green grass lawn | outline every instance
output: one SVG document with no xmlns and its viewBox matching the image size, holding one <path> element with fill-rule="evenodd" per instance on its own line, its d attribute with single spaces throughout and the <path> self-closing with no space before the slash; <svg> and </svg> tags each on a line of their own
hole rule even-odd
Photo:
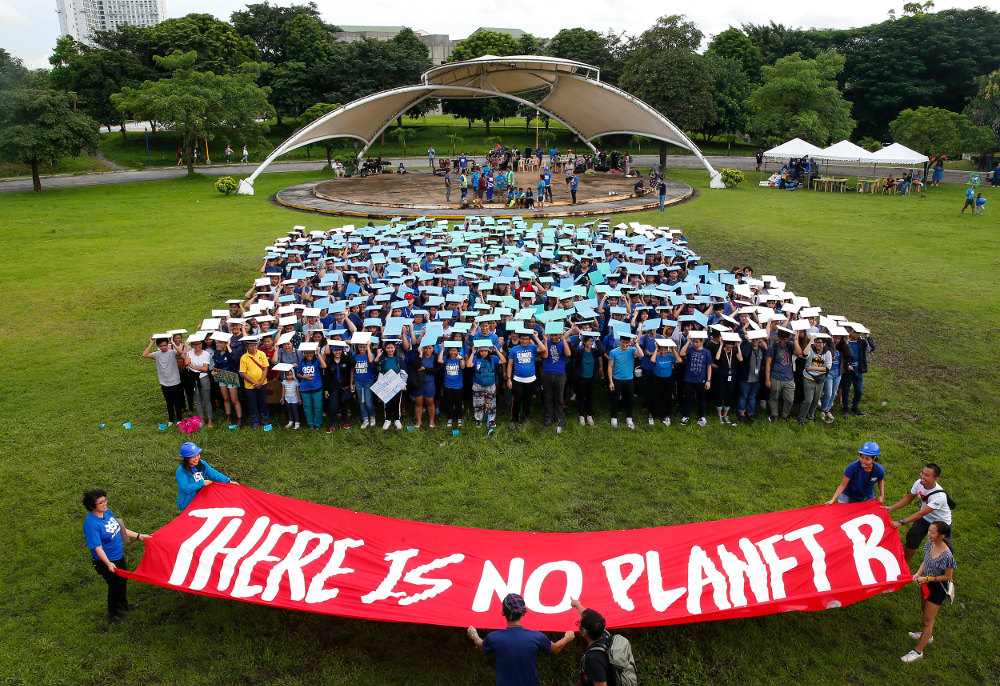
<svg viewBox="0 0 1000 686">
<path fill-rule="evenodd" d="M 750 264 L 758 274 L 778 274 L 799 295 L 869 326 L 879 341 L 865 385 L 866 418 L 812 426 L 688 427 L 584 430 L 572 424 L 561 437 L 534 425 L 523 432 L 417 434 L 201 431 L 196 437 L 212 464 L 249 486 L 301 499 L 382 515 L 462 526 L 533 531 L 585 531 L 677 524 L 795 508 L 826 501 L 865 439 L 882 444 L 889 500 L 901 498 L 926 460 L 943 465 L 942 482 L 961 507 L 956 512 L 958 601 L 940 613 L 935 642 L 916 666 L 898 661 L 912 646 L 905 632 L 919 628 L 918 589 L 911 587 L 837 610 L 628 631 L 646 684 L 895 684 L 918 680 L 938 684 L 983 684 L 1000 682 L 996 477 L 999 466 L 995 367 L 984 352 L 1000 335 L 1000 253 L 994 217 L 960 216 L 961 187 L 929 188 L 926 199 L 775 191 L 747 185 L 734 190 L 710 191 L 703 172 L 673 171 L 670 175 L 698 186 L 702 197 L 668 211 L 621 218 L 680 228 L 713 268 Z M 81 493 L 96 486 L 108 489 L 112 509 L 134 529 L 149 533 L 173 519 L 179 432 L 156 430 L 165 414 L 152 363 L 139 357 L 151 333 L 176 326 L 192 329 L 220 300 L 246 291 L 265 245 L 298 223 L 312 231 L 350 222 L 278 209 L 265 199 L 278 189 L 319 175 L 264 174 L 253 198 L 222 196 L 203 178 L 0 195 L 4 283 L 8 284 L 0 342 L 7 354 L 0 376 L 6 402 L 0 425 L 8 458 L 0 465 L 5 507 L 15 516 L 0 573 L 4 581 L 0 619 L 0 684 L 78 684 L 100 677 L 128 684 L 490 684 L 494 677 L 487 660 L 472 651 L 462 630 L 352 620 L 279 610 L 130 584 L 131 599 L 143 603 L 128 625 L 108 629 L 103 622 L 105 584 L 92 570 L 83 541 Z M 580 649 L 539 661 L 543 684 L 573 684 Z"/>
<path fill-rule="evenodd" d="M 86 155 L 62 158 L 56 164 L 39 164 L 39 175 L 66 174 L 72 174 L 107 171 L 107 167 L 93 157 Z M 0 178 L 27 176 L 31 175 L 31 165 L 6 162 L 0 162 Z"/>
</svg>

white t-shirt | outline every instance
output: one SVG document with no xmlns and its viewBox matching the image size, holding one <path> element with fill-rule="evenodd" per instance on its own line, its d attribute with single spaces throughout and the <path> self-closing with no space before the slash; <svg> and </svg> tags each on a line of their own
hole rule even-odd
<svg viewBox="0 0 1000 686">
<path fill-rule="evenodd" d="M 211 360 L 211 356 L 207 350 L 203 349 L 201 354 L 196 354 L 193 349 L 188 352 L 188 358 L 191 365 L 201 367 L 209 364 Z M 206 372 L 198 372 L 200 378 L 206 376 Z"/>
<path fill-rule="evenodd" d="M 947 502 L 947 497 L 944 492 L 944 487 L 938 482 L 932 489 L 925 489 L 918 478 L 911 488 L 910 493 L 916 495 L 920 500 L 920 508 L 926 505 L 933 508 L 931 512 L 925 515 L 924 519 L 931 523 L 941 521 L 950 525 L 952 521 L 951 511 Z M 934 492 L 926 501 L 923 497 L 932 492 Z"/>
</svg>

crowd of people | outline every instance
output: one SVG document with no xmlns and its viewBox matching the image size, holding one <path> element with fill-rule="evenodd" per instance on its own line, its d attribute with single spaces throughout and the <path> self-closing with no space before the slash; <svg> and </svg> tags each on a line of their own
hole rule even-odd
<svg viewBox="0 0 1000 686">
<path fill-rule="evenodd" d="M 875 341 L 867 328 L 840 315 L 827 315 L 807 298 L 793 294 L 774 274 L 757 277 L 749 266 L 716 271 L 701 262 L 679 230 L 639 225 L 539 223 L 473 218 L 455 227 L 426 220 L 307 233 L 299 227 L 270 246 L 253 287 L 201 322 L 194 334 L 180 328 L 151 336 L 143 355 L 154 360 L 170 424 L 193 412 L 210 428 L 223 412 L 228 426 L 264 426 L 280 415 L 288 428 L 349 428 L 349 415 L 360 416 L 361 427 L 399 428 L 408 414 L 416 426 L 460 425 L 470 412 L 478 426 L 494 428 L 500 418 L 512 429 L 538 415 L 533 400 L 542 399 L 541 422 L 562 432 L 569 411 L 581 425 L 595 425 L 597 415 L 616 428 L 620 417 L 631 430 L 638 420 L 650 424 L 706 424 L 710 416 L 727 426 L 753 422 L 761 411 L 769 421 L 835 422 L 835 414 L 861 416 L 864 379 Z M 388 380 L 397 381 L 394 394 L 380 393 Z M 609 411 L 598 410 L 602 394 L 609 399 Z"/>
<path fill-rule="evenodd" d="M 904 560 L 909 566 L 916 550 L 923 546 L 923 561 L 910 580 L 921 585 L 921 630 L 907 633 L 918 645 L 900 659 L 910 664 L 923 656 L 924 648 L 932 642 L 935 619 L 946 598 L 954 598 L 953 572 L 957 569 L 951 537 L 952 511 L 957 505 L 940 484 L 941 467 L 928 462 L 905 496 L 892 505 L 885 506 L 886 470 L 880 463 L 881 447 L 870 440 L 858 450 L 858 459 L 850 463 L 828 504 L 878 501 L 889 514 L 919 500 L 917 511 L 892 522 L 893 529 L 909 526 L 904 541 Z M 520 622 L 527 611 L 522 596 L 512 592 L 506 596 L 500 608 L 508 627 L 482 638 L 473 626 L 466 633 L 479 650 L 497 655 L 497 684 L 538 684 L 536 654 L 557 654 L 576 637 L 571 629 L 553 643 L 542 633 L 526 629 Z M 145 541 L 149 536 L 129 529 L 110 511 L 106 491 L 96 489 L 84 492 L 83 503 L 88 512 L 83 527 L 94 570 L 108 583 L 107 618 L 112 624 L 124 621 L 133 606 L 128 604 L 126 581 L 116 570 L 128 570 L 124 552 L 125 540 Z M 578 599 L 571 602 L 580 615 L 578 626 L 585 644 L 581 673 L 582 684 L 628 683 L 635 674 L 635 664 L 628 642 L 607 632 L 604 619 L 596 610 L 585 609 Z M 189 440 L 180 446 L 180 462 L 175 471 L 178 510 L 185 510 L 200 490 L 215 483 L 237 483 L 202 459 L 202 448 Z"/>
</svg>

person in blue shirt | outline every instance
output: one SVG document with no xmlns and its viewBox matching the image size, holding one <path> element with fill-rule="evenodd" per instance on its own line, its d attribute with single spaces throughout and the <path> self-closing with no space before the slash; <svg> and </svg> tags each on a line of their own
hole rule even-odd
<svg viewBox="0 0 1000 686">
<path fill-rule="evenodd" d="M 591 426 L 595 424 L 593 416 L 593 401 L 594 389 L 598 380 L 604 378 L 604 369 L 603 362 L 605 355 L 605 351 L 596 332 L 588 331 L 581 331 L 580 336 L 580 344 L 573 349 L 573 359 L 572 372 L 575 383 L 579 420 L 581 427 L 585 424 Z M 581 326 L 590 326 L 587 321 Z"/>
<path fill-rule="evenodd" d="M 651 417 L 660 417 L 663 425 L 669 427 L 671 422 L 670 416 L 673 412 L 673 390 L 674 386 L 673 371 L 675 362 L 681 362 L 681 358 L 673 341 L 668 339 L 655 339 L 655 348 L 650 357 L 653 368 L 650 383 L 650 395 L 652 403 Z"/>
<path fill-rule="evenodd" d="M 547 352 L 547 347 L 543 346 L 536 333 L 532 331 L 518 335 L 519 341 L 511 348 L 507 363 L 507 385 L 512 391 L 511 419 L 509 428 L 513 430 L 518 423 L 526 423 L 530 417 L 530 407 L 536 379 L 536 359 L 543 359 Z"/>
<path fill-rule="evenodd" d="M 491 631 L 483 640 L 479 635 L 477 630 L 471 626 L 467 629 L 467 635 L 477 648 L 487 654 L 495 654 L 496 658 L 497 686 L 538 686 L 539 680 L 535 656 L 540 652 L 551 655 L 557 654 L 576 637 L 574 631 L 567 631 L 559 641 L 553 643 L 541 632 L 528 630 L 522 626 L 522 619 L 527 611 L 523 598 L 519 594 L 511 593 L 504 598 L 501 611 L 508 625 L 504 630 Z"/>
<path fill-rule="evenodd" d="M 448 415 L 447 426 L 451 427 L 456 424 L 460 428 L 462 424 L 462 396 L 465 364 L 465 360 L 461 354 L 462 350 L 460 346 L 442 347 L 438 354 L 437 362 L 444 368 L 443 397 L 443 410 Z"/>
<path fill-rule="evenodd" d="M 182 444 L 180 449 L 181 461 L 175 472 L 175 478 L 178 485 L 178 493 L 176 503 L 178 509 L 183 511 L 190 504 L 197 492 L 204 487 L 213 483 L 236 483 L 225 475 L 211 467 L 207 462 L 201 459 L 202 448 L 189 441 Z"/>
<path fill-rule="evenodd" d="M 859 459 L 849 464 L 844 471 L 842 480 L 832 497 L 826 504 L 863 502 L 875 499 L 875 485 L 879 486 L 879 495 L 877 499 L 880 504 L 884 504 L 885 492 L 885 469 L 876 461 L 880 453 L 880 448 L 877 443 L 869 441 L 865 443 L 858 452 Z"/>
<path fill-rule="evenodd" d="M 374 371 L 375 357 L 371 350 L 370 344 L 359 344 L 354 355 L 355 363 L 353 381 L 351 388 L 352 393 L 356 393 L 362 419 L 361 429 L 366 429 L 369 425 L 374 429 L 376 421 L 375 407 L 371 387 L 375 380 Z"/>
<path fill-rule="evenodd" d="M 304 417 L 307 425 L 315 430 L 320 430 L 323 420 L 323 406 L 324 402 L 322 376 L 326 363 L 324 356 L 317 356 L 316 351 L 310 347 L 302 352 L 303 357 L 298 363 L 296 370 L 296 377 L 300 380 L 299 391 L 302 401 Z"/>
<path fill-rule="evenodd" d="M 96 572 L 104 579 L 108 586 L 107 601 L 107 620 L 111 623 L 119 623 L 126 620 L 125 614 L 130 608 L 127 599 L 127 580 L 115 572 L 119 569 L 128 571 L 124 553 L 123 537 L 135 540 L 146 540 L 149 536 L 124 528 L 108 506 L 107 493 L 101 489 L 92 489 L 83 493 L 83 505 L 89 511 L 83 525 L 86 543 L 90 551 L 92 564 Z"/>
<path fill-rule="evenodd" d="M 619 347 L 609 351 L 608 356 L 609 360 L 608 365 L 609 389 L 611 393 L 611 427 L 618 427 L 617 417 L 619 408 L 623 409 L 626 417 L 626 424 L 629 429 L 634 429 L 633 414 L 634 379 L 634 367 L 636 355 L 641 358 L 646 354 L 637 343 L 633 334 L 629 333 L 621 333 L 619 341 Z"/>
<path fill-rule="evenodd" d="M 498 365 L 506 365 L 506 358 L 499 348 L 497 344 L 491 343 L 487 337 L 476 342 L 474 351 L 469 354 L 465 365 L 473 371 L 472 383 L 474 415 L 477 427 L 482 427 L 485 420 L 487 428 L 494 428 L 497 409 L 496 397 L 498 373 Z"/>
<path fill-rule="evenodd" d="M 577 193 L 579 182 L 579 178 L 577 174 L 573 173 L 572 177 L 570 179 L 570 190 L 572 202 L 570 203 L 573 205 L 577 204 Z"/>
<path fill-rule="evenodd" d="M 704 346 L 704 342 L 708 335 L 703 331 L 692 331 L 679 352 L 681 357 L 685 360 L 684 392 L 682 400 L 682 425 L 687 425 L 690 417 L 691 399 L 696 397 L 699 416 L 698 425 L 703 426 L 707 425 L 707 421 L 705 417 L 707 404 L 706 395 L 711 386 L 713 364 L 712 355 Z"/>
<path fill-rule="evenodd" d="M 423 340 L 423 331 L 418 338 L 419 354 L 410 362 L 407 381 L 408 387 L 414 400 L 415 426 L 419 429 L 422 425 L 423 411 L 426 406 L 430 428 L 435 428 L 435 414 L 436 378 L 438 374 L 438 366 L 436 362 L 435 349 L 436 341 Z"/>
<path fill-rule="evenodd" d="M 552 175 L 548 167 L 545 167 L 542 175 L 542 179 L 544 183 L 543 189 L 546 200 L 551 203 L 553 200 L 551 182 Z"/>
<path fill-rule="evenodd" d="M 547 352 L 542 363 L 542 393 L 544 412 L 544 425 L 549 426 L 554 419 L 557 425 L 557 433 L 561 433 L 565 424 L 564 407 L 563 400 L 565 391 L 567 374 L 567 360 L 572 354 L 568 340 L 568 331 L 561 334 L 551 334 L 546 342 Z"/>
</svg>

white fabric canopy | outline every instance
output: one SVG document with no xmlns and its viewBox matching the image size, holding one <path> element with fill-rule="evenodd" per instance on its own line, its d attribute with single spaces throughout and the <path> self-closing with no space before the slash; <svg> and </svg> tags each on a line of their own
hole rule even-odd
<svg viewBox="0 0 1000 686">
<path fill-rule="evenodd" d="M 388 90 L 362 98 L 332 111 L 298 130 L 271 153 L 250 177 L 240 182 L 240 194 L 253 194 L 252 182 L 274 159 L 291 150 L 329 138 L 349 136 L 365 143 L 358 155 L 359 159 L 394 120 L 416 104 L 428 98 L 462 99 L 467 98 L 504 97 L 531 107 L 563 124 L 593 150 L 592 139 L 611 134 L 636 134 L 663 141 L 692 151 L 712 176 L 712 188 L 724 188 L 721 176 L 706 160 L 697 146 L 672 122 L 652 107 L 626 92 L 600 81 L 598 68 L 586 64 L 559 58 L 539 56 L 521 56 L 499 57 L 488 55 L 476 59 L 439 66 L 424 73 L 420 84 Z M 538 104 L 524 98 L 525 93 L 548 91 Z"/>
<path fill-rule="evenodd" d="M 861 163 L 872 161 L 873 153 L 870 152 L 845 139 L 822 150 L 814 155 L 815 159 L 826 161 L 855 162 Z"/>
<path fill-rule="evenodd" d="M 764 153 L 765 158 L 779 160 L 785 160 L 793 158 L 800 158 L 804 156 L 817 156 L 822 153 L 822 149 L 799 138 L 794 138 L 778 146 L 769 150 Z"/>
<path fill-rule="evenodd" d="M 923 164 L 929 161 L 928 157 L 904 146 L 898 143 L 894 143 L 875 152 L 869 160 L 878 164 L 897 165 L 908 165 Z"/>
</svg>

